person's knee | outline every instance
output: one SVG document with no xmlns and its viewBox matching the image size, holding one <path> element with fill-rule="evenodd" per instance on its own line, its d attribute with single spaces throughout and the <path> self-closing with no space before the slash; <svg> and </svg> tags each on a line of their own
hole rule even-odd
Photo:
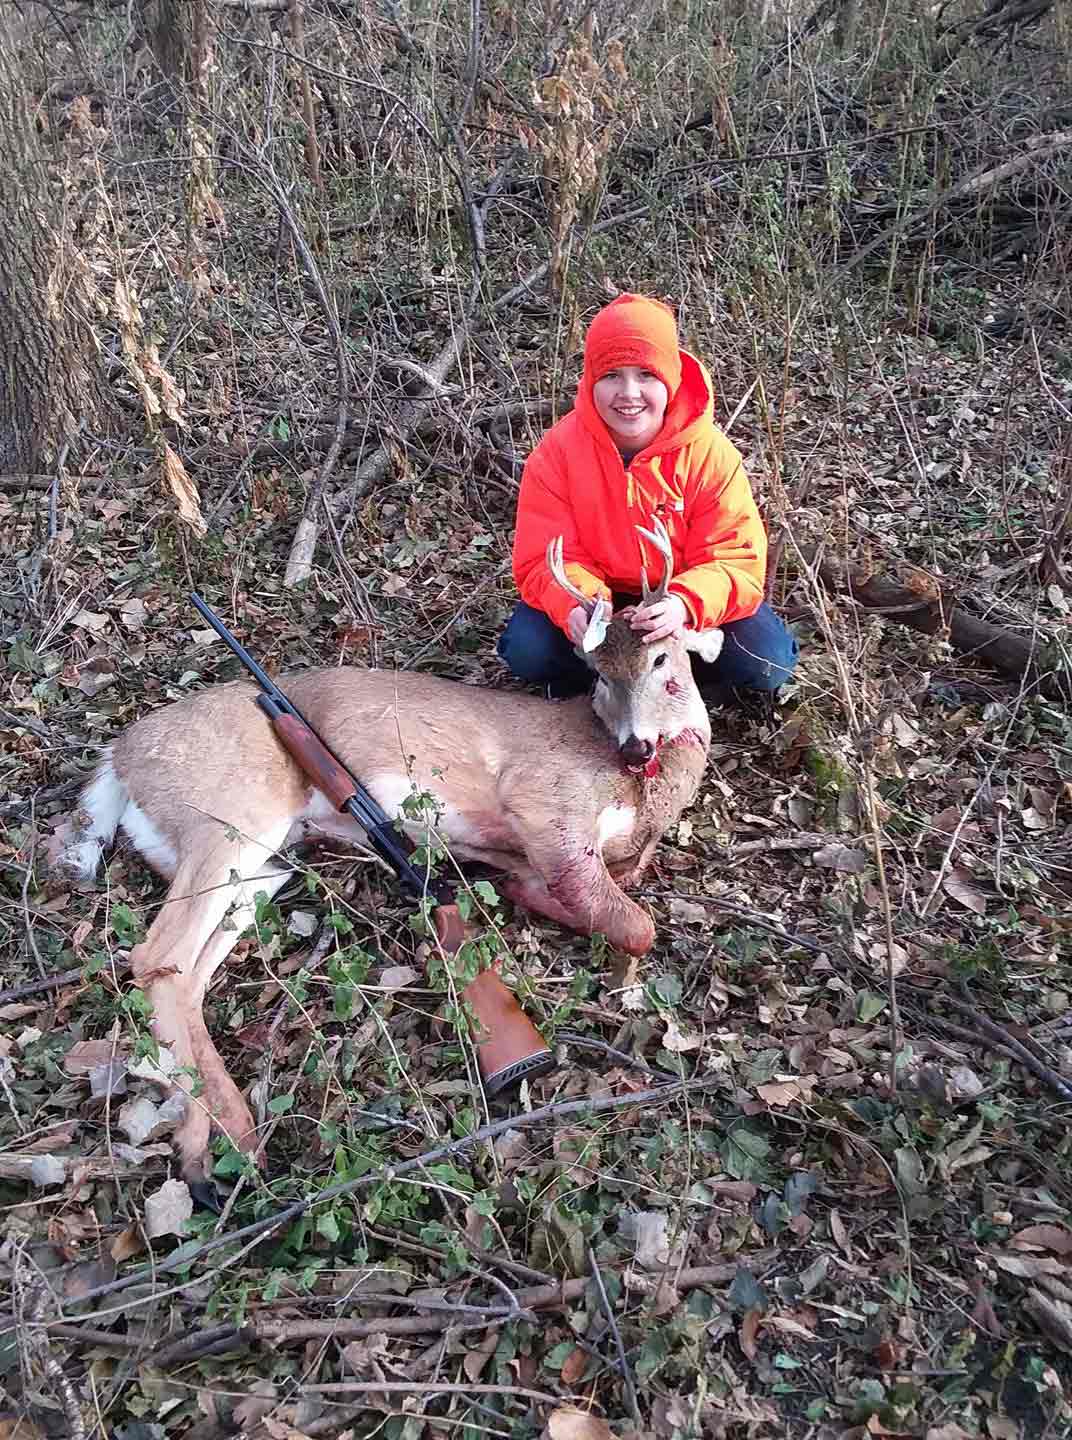
<svg viewBox="0 0 1072 1440">
<path fill-rule="evenodd" d="M 771 634 L 761 659 L 755 666 L 755 673 L 748 683 L 756 690 L 771 692 L 778 690 L 792 677 L 798 662 L 799 649 L 796 639 L 788 628 L 779 621 L 779 630 Z"/>
<path fill-rule="evenodd" d="M 515 676 L 530 683 L 542 683 L 547 681 L 561 665 L 562 658 L 559 652 L 563 647 L 557 643 L 558 632 L 551 621 L 540 612 L 518 606 L 497 642 L 497 653 Z"/>
<path fill-rule="evenodd" d="M 720 661 L 724 679 L 734 685 L 770 693 L 778 690 L 790 679 L 796 668 L 799 654 L 799 646 L 793 633 L 769 606 L 764 605 L 756 615 L 727 628 L 726 641 Z"/>
</svg>

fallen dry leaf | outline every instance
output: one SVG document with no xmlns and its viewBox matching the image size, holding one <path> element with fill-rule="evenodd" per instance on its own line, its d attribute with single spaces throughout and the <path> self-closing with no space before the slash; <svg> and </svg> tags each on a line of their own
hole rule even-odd
<svg viewBox="0 0 1072 1440">
<path fill-rule="evenodd" d="M 124 602 L 120 608 L 120 620 L 125 628 L 133 631 L 141 628 L 144 624 L 147 617 L 146 607 L 144 601 L 136 597 L 132 597 Z"/>
<path fill-rule="evenodd" d="M 838 843 L 832 843 L 812 853 L 813 863 L 824 868 L 829 868 L 841 873 L 860 874 L 867 868 L 868 860 L 866 853 L 861 850 Z"/>
<path fill-rule="evenodd" d="M 388 967 L 381 971 L 377 982 L 382 989 L 391 990 L 400 989 L 413 984 L 421 978 L 419 971 L 410 966 L 395 966 Z"/>
<path fill-rule="evenodd" d="M 984 1333 L 1000 1338 L 1004 1333 L 993 1306 L 991 1299 L 980 1278 L 976 1277 L 972 1282 L 972 1290 L 977 1299 L 972 1314 L 972 1319 Z"/>
<path fill-rule="evenodd" d="M 547 1434 L 550 1440 L 615 1440 L 612 1432 L 607 1422 L 589 1411 L 572 1406 L 562 1406 L 552 1412 L 547 1421 Z"/>
<path fill-rule="evenodd" d="M 1072 1305 L 1064 1301 L 1046 1296 L 1036 1289 L 1031 1289 L 1023 1301 L 1023 1308 L 1030 1313 L 1040 1328 L 1057 1346 L 1068 1353 L 1072 1354 Z"/>
<path fill-rule="evenodd" d="M 635 1259 L 640 1266 L 647 1269 L 657 1269 L 666 1265 L 670 1252 L 667 1215 L 663 1212 L 641 1211 L 623 1215 L 620 1227 L 624 1236 L 632 1238 L 635 1246 Z"/>
<path fill-rule="evenodd" d="M 207 526 L 201 511 L 199 489 L 189 475 L 179 456 L 165 440 L 163 459 L 164 478 L 176 501 L 180 518 L 200 537 L 206 534 Z"/>
<path fill-rule="evenodd" d="M 167 1181 L 145 1201 L 145 1228 L 147 1236 L 152 1239 L 169 1234 L 181 1235 L 186 1221 L 193 1216 L 193 1200 L 189 1189 L 185 1182 L 173 1179 Z"/>
<path fill-rule="evenodd" d="M 668 1020 L 662 1043 L 664 1048 L 671 1053 L 683 1053 L 699 1049 L 703 1043 L 703 1036 L 696 1031 L 683 1031 L 675 1019 L 671 1016 Z"/>
<path fill-rule="evenodd" d="M 1004 1272 L 1026 1279 L 1031 1279 L 1044 1274 L 1064 1274 L 1067 1267 L 1058 1260 L 1045 1257 L 1030 1257 L 1023 1255 L 1000 1254 L 994 1256 L 994 1263 Z"/>
<path fill-rule="evenodd" d="M 768 1105 L 775 1106 L 789 1105 L 801 1097 L 801 1087 L 796 1081 L 775 1081 L 757 1086 L 757 1093 Z"/>
<path fill-rule="evenodd" d="M 66 1053 L 63 1060 L 63 1069 L 68 1075 L 77 1076 L 87 1075 L 102 1066 L 107 1065 L 114 1055 L 122 1055 L 125 1047 L 121 1044 L 115 1044 L 110 1040 L 77 1041 Z"/>
<path fill-rule="evenodd" d="M 109 623 L 109 616 L 103 613 L 80 609 L 71 619 L 71 624 L 90 631 L 92 633 L 98 633 L 106 629 Z"/>
<path fill-rule="evenodd" d="M 126 1227 L 113 1241 L 109 1252 L 112 1258 L 119 1264 L 144 1250 L 144 1242 L 140 1229 L 134 1225 Z"/>
<path fill-rule="evenodd" d="M 986 1421 L 987 1431 L 992 1440 L 1022 1440 L 1023 1432 L 1018 1422 L 1012 1418 L 1007 1416 L 989 1415 Z"/>
<path fill-rule="evenodd" d="M 589 1358 L 587 1352 L 579 1347 L 571 1351 L 562 1365 L 561 1374 L 562 1383 L 572 1389 L 580 1382 L 587 1368 Z"/>
<path fill-rule="evenodd" d="M 962 867 L 956 866 L 947 873 L 942 882 L 942 887 L 948 895 L 978 915 L 983 916 L 986 910 L 986 897 L 978 888 L 971 873 Z"/>
<path fill-rule="evenodd" d="M 672 919 L 685 923 L 706 924 L 709 919 L 709 913 L 706 907 L 693 901 L 679 897 L 672 897 L 667 904 Z"/>
<path fill-rule="evenodd" d="M 1009 1245 L 1016 1249 L 1026 1249 L 1043 1248 L 1063 1256 L 1072 1254 L 1072 1231 L 1054 1224 L 1038 1224 L 1024 1228 L 1009 1239 Z"/>
<path fill-rule="evenodd" d="M 286 1422 L 266 1415 L 255 1431 L 250 1434 L 249 1440 L 312 1440 L 306 1431 L 300 1430 Z"/>
<path fill-rule="evenodd" d="M 838 1211 L 832 1210 L 829 1217 L 829 1223 L 832 1237 L 847 1259 L 852 1259 L 852 1247 L 846 1229 Z"/>
<path fill-rule="evenodd" d="M 739 1329 L 739 1342 L 741 1350 L 750 1361 L 755 1362 L 757 1354 L 757 1338 L 762 1318 L 761 1312 L 754 1308 L 747 1311 L 743 1317 Z"/>
</svg>

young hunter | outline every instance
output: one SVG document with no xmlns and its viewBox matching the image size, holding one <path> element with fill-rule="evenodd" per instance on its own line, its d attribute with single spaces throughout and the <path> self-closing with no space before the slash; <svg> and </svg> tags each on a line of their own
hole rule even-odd
<svg viewBox="0 0 1072 1440">
<path fill-rule="evenodd" d="M 795 638 L 763 598 L 768 540 L 738 451 L 713 421 L 713 385 L 702 362 L 679 347 L 674 314 L 661 302 L 625 293 L 595 315 L 587 333 L 582 374 L 574 409 L 547 432 L 527 460 L 519 492 L 512 570 L 521 597 L 499 641 L 498 653 L 518 678 L 546 687 L 549 697 L 562 698 L 587 691 L 593 673 L 576 652 L 588 624 L 586 612 L 552 578 L 545 561 L 548 542 L 561 533 L 566 575 L 585 596 L 610 599 L 616 608 L 636 603 L 630 622 L 649 643 L 686 628 L 722 627 L 725 644 L 713 665 L 693 656 L 694 676 L 709 704 L 724 701 L 738 688 L 774 692 L 790 677 L 798 658 Z M 637 525 L 649 529 L 657 516 L 668 531 L 674 555 L 673 580 L 664 601 L 640 606 L 642 551 Z M 645 557 L 649 575 L 659 572 L 658 556 Z"/>
</svg>

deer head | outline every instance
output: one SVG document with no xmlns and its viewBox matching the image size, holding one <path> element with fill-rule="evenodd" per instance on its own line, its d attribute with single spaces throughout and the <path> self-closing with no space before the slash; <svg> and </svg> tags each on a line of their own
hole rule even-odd
<svg viewBox="0 0 1072 1440">
<path fill-rule="evenodd" d="M 563 562 L 563 543 L 561 535 L 549 543 L 546 560 L 553 579 L 588 613 L 589 623 L 584 640 L 576 651 L 596 674 L 592 708 L 617 744 L 622 761 L 633 771 L 644 771 L 655 758 L 660 744 L 707 721 L 706 709 L 695 684 L 690 655 L 693 651 L 709 662 L 715 661 L 723 646 L 722 630 L 688 631 L 646 644 L 641 633 L 630 628 L 631 606 L 608 618 L 607 602 L 586 596 L 567 578 Z M 663 574 L 654 588 L 649 587 L 646 567 L 641 570 L 643 604 L 651 604 L 666 597 L 672 579 L 673 557 L 669 536 L 658 517 L 650 531 L 638 526 L 637 531 L 652 543 L 664 559 Z"/>
</svg>

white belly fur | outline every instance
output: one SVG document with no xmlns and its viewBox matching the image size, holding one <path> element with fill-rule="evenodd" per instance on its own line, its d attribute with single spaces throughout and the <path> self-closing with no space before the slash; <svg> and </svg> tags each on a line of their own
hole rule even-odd
<svg viewBox="0 0 1072 1440">
<path fill-rule="evenodd" d="M 627 835 L 633 830 L 636 820 L 636 810 L 632 805 L 614 804 L 605 808 L 600 814 L 597 821 L 597 832 L 600 849 L 604 849 L 610 840 Z"/>
</svg>

